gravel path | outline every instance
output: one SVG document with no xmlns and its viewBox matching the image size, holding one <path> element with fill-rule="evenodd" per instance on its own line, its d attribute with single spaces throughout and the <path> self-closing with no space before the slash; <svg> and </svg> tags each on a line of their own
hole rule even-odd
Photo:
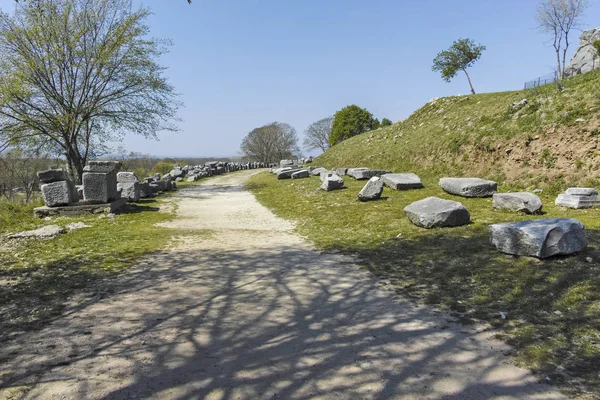
<svg viewBox="0 0 600 400">
<path fill-rule="evenodd" d="M 258 203 L 242 184 L 253 171 L 228 175 L 201 186 L 181 190 L 178 196 L 177 219 L 166 226 L 212 231 L 208 234 L 183 240 L 175 249 L 152 256 L 95 294 L 76 299 L 65 314 L 41 331 L 28 333 L 0 347 L 0 398 L 55 399 L 392 399 L 559 399 L 563 397 L 511 363 L 503 354 L 507 349 L 483 329 L 458 325 L 424 307 L 418 307 L 381 288 L 347 256 L 320 253 L 293 231 L 292 223 L 278 218 Z"/>
</svg>

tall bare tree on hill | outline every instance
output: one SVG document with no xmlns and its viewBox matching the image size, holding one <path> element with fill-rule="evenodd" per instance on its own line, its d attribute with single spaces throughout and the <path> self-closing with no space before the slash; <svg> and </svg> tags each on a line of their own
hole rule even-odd
<svg viewBox="0 0 600 400">
<path fill-rule="evenodd" d="M 544 33 L 548 33 L 552 35 L 552 41 L 556 56 L 558 77 L 562 79 L 565 75 L 566 54 L 569 46 L 569 35 L 572 29 L 579 27 L 584 12 L 589 5 L 589 0 L 543 0 L 539 5 L 537 9 L 536 20 L 540 31 Z"/>
<path fill-rule="evenodd" d="M 316 149 L 320 149 L 324 152 L 329 149 L 329 135 L 331 131 L 334 118 L 331 115 L 330 117 L 324 118 L 313 123 L 305 130 L 305 137 L 303 143 L 304 147 L 309 150 Z"/>
<path fill-rule="evenodd" d="M 240 149 L 245 159 L 253 161 L 268 163 L 274 163 L 279 161 L 297 156 L 299 152 L 297 134 L 295 129 L 286 123 L 274 122 L 269 124 L 256 128 L 246 135 L 241 144 Z"/>
<path fill-rule="evenodd" d="M 0 12 L 0 143 L 15 143 L 58 148 L 65 156 L 72 171 L 80 181 L 86 161 L 104 144 L 127 133 L 131 133 L 154 138 L 159 130 L 176 130 L 174 123 L 176 111 L 179 105 L 176 92 L 163 75 L 165 68 L 158 64 L 159 57 L 166 52 L 171 42 L 148 38 L 149 28 L 144 23 L 150 12 L 145 8 L 133 10 L 131 0 L 36 0 L 34 7 L 25 2 L 17 3 L 14 16 Z"/>
</svg>

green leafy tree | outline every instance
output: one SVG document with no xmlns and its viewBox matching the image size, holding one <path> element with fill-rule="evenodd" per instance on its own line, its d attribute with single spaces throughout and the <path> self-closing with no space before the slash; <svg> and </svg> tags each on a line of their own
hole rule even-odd
<svg viewBox="0 0 600 400">
<path fill-rule="evenodd" d="M 468 38 L 455 40 L 448 49 L 441 52 L 434 58 L 433 63 L 432 70 L 441 72 L 442 79 L 448 82 L 457 75 L 459 71 L 463 71 L 467 77 L 472 94 L 476 94 L 466 68 L 471 67 L 481 56 L 482 52 L 487 48 L 483 45 L 479 44 Z"/>
<path fill-rule="evenodd" d="M 160 130 L 176 130 L 174 123 L 179 102 L 173 88 L 163 75 L 165 68 L 158 64 L 159 57 L 166 52 L 169 42 L 150 38 L 145 21 L 151 12 L 145 8 L 133 10 L 131 0 L 36 0 L 34 6 L 24 2 L 17 3 L 14 15 L 0 13 L 0 148 L 7 143 L 43 146 L 58 150 L 66 157 L 70 169 L 80 180 L 88 158 L 98 155 L 98 149 L 130 132 L 154 139 Z"/>
<path fill-rule="evenodd" d="M 385 127 L 390 126 L 392 125 L 392 121 L 387 118 L 383 118 L 381 122 L 381 127 Z"/>
<path fill-rule="evenodd" d="M 330 146 L 332 146 L 342 141 L 370 130 L 376 129 L 379 125 L 379 121 L 368 111 L 356 105 L 350 105 L 340 110 L 335 113 L 329 140 Z"/>
</svg>

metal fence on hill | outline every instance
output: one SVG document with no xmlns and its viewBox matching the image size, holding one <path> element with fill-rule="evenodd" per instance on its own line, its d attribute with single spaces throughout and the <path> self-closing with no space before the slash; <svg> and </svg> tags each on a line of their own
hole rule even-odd
<svg viewBox="0 0 600 400">
<path fill-rule="evenodd" d="M 547 84 L 552 83 L 558 80 L 558 76 L 556 72 L 555 72 L 548 74 L 527 82 L 525 82 L 524 87 L 525 89 L 539 86 Z"/>
</svg>

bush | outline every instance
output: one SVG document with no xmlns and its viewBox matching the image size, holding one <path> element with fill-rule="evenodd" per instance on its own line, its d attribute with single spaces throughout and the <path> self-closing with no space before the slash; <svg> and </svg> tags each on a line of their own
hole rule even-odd
<svg viewBox="0 0 600 400">
<path fill-rule="evenodd" d="M 330 144 L 332 146 L 342 141 L 370 130 L 375 129 L 379 126 L 379 121 L 368 111 L 355 105 L 350 105 L 340 110 L 335 113 L 331 131 L 329 138 Z"/>
<path fill-rule="evenodd" d="M 169 162 L 161 161 L 156 164 L 152 169 L 152 173 L 159 173 L 163 175 L 170 172 L 173 168 L 174 164 Z M 144 177 L 138 177 L 140 179 Z"/>
<path fill-rule="evenodd" d="M 387 118 L 383 118 L 380 125 L 381 127 L 385 127 L 390 126 L 392 125 L 392 121 Z"/>
</svg>

